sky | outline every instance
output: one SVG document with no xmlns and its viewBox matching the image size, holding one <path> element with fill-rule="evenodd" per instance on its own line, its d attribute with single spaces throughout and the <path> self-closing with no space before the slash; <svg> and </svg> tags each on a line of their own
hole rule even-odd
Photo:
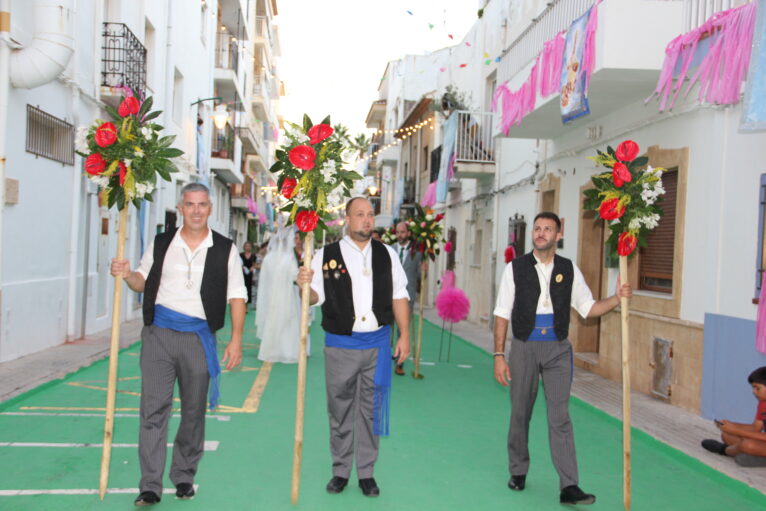
<svg viewBox="0 0 766 511">
<path fill-rule="evenodd" d="M 476 20 L 480 0 L 278 0 L 278 16 L 274 19 L 279 28 L 281 55 L 277 62 L 279 77 L 284 82 L 286 95 L 280 99 L 280 112 L 286 121 L 299 122 L 306 112 L 316 124 L 330 114 L 333 124 L 340 122 L 348 127 L 351 135 L 370 132 L 364 123 L 372 101 L 378 99 L 378 88 L 387 63 L 408 54 L 423 54 L 459 43 Z"/>
</svg>

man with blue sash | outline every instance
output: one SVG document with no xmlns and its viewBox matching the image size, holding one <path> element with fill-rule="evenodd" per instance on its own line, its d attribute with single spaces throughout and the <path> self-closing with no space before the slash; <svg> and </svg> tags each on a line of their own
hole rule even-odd
<svg viewBox="0 0 766 511">
<path fill-rule="evenodd" d="M 183 187 L 178 208 L 183 218 L 183 226 L 158 235 L 146 251 L 137 270 L 132 272 L 126 259 L 112 259 L 111 275 L 122 275 L 131 290 L 144 293 L 142 342 L 140 363 L 142 379 L 140 411 L 139 458 L 141 469 L 140 494 L 134 503 L 138 506 L 154 505 L 161 500 L 165 464 L 168 422 L 172 411 L 174 385 L 178 381 L 181 404 L 181 421 L 174 441 L 170 478 L 176 487 L 176 496 L 181 499 L 191 499 L 195 493 L 193 482 L 204 448 L 206 402 L 213 409 L 218 405 L 221 368 L 217 357 L 215 332 L 224 326 L 227 302 L 231 306 L 232 335 L 222 360 L 230 370 L 240 364 L 242 356 L 242 339 L 247 297 L 239 255 L 232 241 L 209 228 L 207 222 L 212 210 L 208 188 L 202 184 L 192 183 Z"/>
<path fill-rule="evenodd" d="M 322 305 L 322 326 L 326 333 L 324 352 L 333 477 L 325 488 L 330 493 L 340 493 L 347 485 L 355 459 L 360 489 L 365 496 L 376 497 L 380 491 L 373 476 L 378 453 L 378 436 L 388 434 L 391 373 L 390 325 L 395 320 L 401 334 L 396 344 L 394 355 L 401 364 L 409 355 L 409 311 L 406 276 L 396 253 L 392 248 L 371 238 L 375 217 L 372 205 L 366 198 L 356 197 L 346 204 L 346 221 L 348 233 L 341 241 L 330 244 L 317 252 L 310 269 L 300 268 L 297 283 L 311 283 L 311 304 Z"/>
<path fill-rule="evenodd" d="M 623 284 L 616 295 L 598 301 L 594 300 L 581 272 L 570 260 L 555 254 L 557 244 L 561 237 L 561 221 L 555 213 L 542 212 L 535 217 L 533 228 L 533 252 L 513 260 L 505 268 L 499 288 L 495 309 L 494 344 L 494 376 L 504 386 L 510 385 L 511 415 L 507 446 L 511 478 L 508 485 L 511 490 L 524 491 L 530 460 L 528 448 L 528 429 L 541 375 L 547 405 L 549 440 L 552 459 L 560 478 L 560 502 L 566 504 L 592 504 L 596 497 L 579 489 L 578 474 L 573 431 L 568 409 L 573 372 L 573 356 L 568 334 L 571 306 L 584 318 L 598 317 L 619 306 L 620 296 L 631 297 L 633 292 L 628 284 Z M 510 321 L 513 335 L 508 363 L 505 359 L 505 342 Z"/>
</svg>

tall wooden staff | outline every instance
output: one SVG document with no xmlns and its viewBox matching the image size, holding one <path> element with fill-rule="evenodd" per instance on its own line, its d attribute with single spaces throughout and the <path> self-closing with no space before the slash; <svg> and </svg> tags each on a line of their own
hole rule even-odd
<svg viewBox="0 0 766 511">
<path fill-rule="evenodd" d="M 301 284 L 301 310 L 299 356 L 298 366 L 295 435 L 293 461 L 291 493 L 292 504 L 297 504 L 300 485 L 300 471 L 302 460 L 302 452 L 305 397 L 306 371 L 308 325 L 310 302 L 310 282 Z M 304 252 L 303 267 L 310 270 L 313 252 L 314 238 L 314 231 L 307 233 L 304 242 Z"/>
<path fill-rule="evenodd" d="M 421 349 L 422 333 L 424 306 L 425 284 L 426 272 L 421 270 L 419 305 L 419 313 L 418 328 L 417 341 L 415 353 L 415 360 L 413 377 L 417 379 L 421 379 L 425 377 L 419 373 L 419 368 Z"/>
<path fill-rule="evenodd" d="M 110 456 L 113 437 L 118 357 L 120 333 L 121 300 L 123 279 L 122 275 L 115 276 L 113 298 L 111 339 L 109 361 L 108 379 L 104 435 L 99 484 L 99 496 L 102 501 L 105 496 L 108 484 Z M 126 235 L 126 227 L 128 219 L 128 206 L 126 203 L 119 213 L 118 241 L 116 258 L 123 260 Z"/>
<path fill-rule="evenodd" d="M 117 109 L 107 105 L 103 107 L 109 115 L 110 121 L 97 120 L 89 127 L 80 127 L 75 141 L 76 151 L 84 160 L 85 175 L 101 189 L 109 207 L 116 206 L 119 210 L 117 258 L 123 260 L 128 219 L 128 208 L 132 202 L 138 209 L 143 199 L 151 199 L 151 195 L 156 186 L 157 174 L 166 181 L 172 180 L 170 174 L 177 171 L 170 159 L 183 155 L 183 151 L 170 147 L 176 136 L 160 136 L 161 126 L 150 122 L 160 115 L 161 111 L 150 111 L 153 101 L 151 97 L 141 100 L 141 94 L 126 90 L 126 94 Z M 115 277 L 112 313 L 112 324 L 103 447 L 99 483 L 99 496 L 103 500 L 107 491 L 111 448 L 113 438 L 119 340 L 120 311 L 123 277 L 119 274 Z"/>
<path fill-rule="evenodd" d="M 610 168 L 610 172 L 592 176 L 593 188 L 585 191 L 585 208 L 598 211 L 600 217 L 609 223 L 611 234 L 606 246 L 610 254 L 616 253 L 619 257 L 620 283 L 629 283 L 628 256 L 632 255 L 638 245 L 645 246 L 648 233 L 658 225 L 662 211 L 655 203 L 660 195 L 665 193 L 661 179 L 664 169 L 647 167 L 648 157 L 638 157 L 639 147 L 634 141 L 626 140 L 619 144 L 616 150 L 608 146 L 606 152 L 597 151 L 598 156 L 590 158 L 599 165 Z M 625 510 L 631 510 L 631 428 L 629 315 L 628 299 L 620 296 L 622 344 L 623 428 L 623 493 Z"/>
</svg>

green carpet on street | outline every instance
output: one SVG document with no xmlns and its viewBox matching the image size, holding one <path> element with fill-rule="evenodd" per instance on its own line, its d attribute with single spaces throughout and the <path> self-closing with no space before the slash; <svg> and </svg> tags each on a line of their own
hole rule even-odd
<svg viewBox="0 0 766 511">
<path fill-rule="evenodd" d="M 511 492 L 508 488 L 506 438 L 510 408 L 507 390 L 493 381 L 491 356 L 453 336 L 449 364 L 446 360 L 447 338 L 445 334 L 442 362 L 438 362 L 441 328 L 428 322 L 424 323 L 422 381 L 411 378 L 412 362 L 407 362 L 407 376 L 394 376 L 391 412 L 391 437 L 383 438 L 375 474 L 382 493 L 376 500 L 363 497 L 353 477 L 343 494 L 329 496 L 323 488 L 331 476 L 322 350 L 323 336 L 317 319 L 312 326 L 313 351 L 308 361 L 304 446 L 300 501 L 295 507 L 290 502 L 295 410 L 296 365 L 274 364 L 256 413 L 249 412 L 244 404 L 260 371 L 252 312 L 247 319 L 243 368 L 222 375 L 222 410 L 207 417 L 206 440 L 212 444 L 202 459 L 196 481 L 199 494 L 191 501 L 178 501 L 169 493 L 155 509 L 172 510 L 384 510 L 562 510 L 558 500 L 558 478 L 550 461 L 544 398 L 540 392 L 530 431 L 531 465 L 525 492 Z M 102 448 L 81 445 L 103 442 L 103 413 L 107 372 L 105 360 L 0 405 L 0 510 L 130 510 L 136 492 L 110 493 L 103 502 L 94 494 L 39 493 L 54 490 L 97 490 Z M 633 510 L 766 510 L 766 496 L 635 430 L 633 436 Z M 593 509 L 622 510 L 621 422 L 574 398 L 570 407 L 575 429 L 582 489 L 598 495 Z M 120 353 L 115 435 L 109 483 L 109 489 L 136 489 L 140 475 L 137 457 L 140 342 Z M 221 355 L 231 327 L 218 333 Z M 179 418 L 171 419 L 169 442 L 173 441 Z M 16 490 L 35 490 L 35 495 L 8 495 Z M 165 488 L 173 488 L 165 472 Z"/>
</svg>

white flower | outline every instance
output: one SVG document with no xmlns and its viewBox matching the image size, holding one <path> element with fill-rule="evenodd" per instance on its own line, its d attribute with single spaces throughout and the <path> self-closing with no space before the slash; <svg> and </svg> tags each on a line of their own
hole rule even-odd
<svg viewBox="0 0 766 511">
<path fill-rule="evenodd" d="M 300 193 L 292 198 L 296 205 L 297 203 L 298 207 L 306 208 L 310 208 L 312 206 L 311 201 L 308 197 L 301 193 Z"/>
<path fill-rule="evenodd" d="M 145 153 L 143 151 L 140 147 L 136 146 L 134 146 L 134 154 L 136 158 L 138 158 L 143 157 Z"/>
<path fill-rule="evenodd" d="M 660 218 L 659 214 L 652 214 L 641 218 L 643 224 L 650 230 L 655 228 L 658 224 Z"/>
<path fill-rule="evenodd" d="M 154 190 L 154 186 L 150 183 L 137 183 L 135 187 L 136 198 L 142 198 L 150 193 Z"/>
<path fill-rule="evenodd" d="M 326 181 L 330 181 L 335 175 L 337 173 L 335 161 L 329 158 L 323 165 L 320 169 L 320 172 L 325 180 Z"/>
<path fill-rule="evenodd" d="M 629 223 L 629 230 L 634 231 L 639 229 L 641 224 L 641 218 L 639 217 L 634 217 Z"/>
<path fill-rule="evenodd" d="M 341 205 L 344 201 L 344 189 L 343 185 L 337 185 L 327 196 L 327 204 L 329 208 L 336 208 Z"/>
<path fill-rule="evenodd" d="M 141 128 L 141 132 L 144 138 L 149 139 L 153 135 L 153 131 L 150 127 L 146 126 Z"/>
<path fill-rule="evenodd" d="M 109 179 L 107 176 L 97 175 L 88 175 L 89 179 L 98 186 L 103 188 L 107 187 L 109 183 Z"/>
<path fill-rule="evenodd" d="M 428 221 L 432 221 L 434 217 L 432 216 L 434 215 L 428 214 L 427 214 L 425 218 Z"/>
<path fill-rule="evenodd" d="M 81 126 L 77 128 L 75 138 L 75 146 L 76 150 L 82 153 L 86 153 L 90 152 L 87 142 L 87 137 L 89 129 L 90 128 Z"/>
<path fill-rule="evenodd" d="M 130 168 L 132 164 L 132 160 L 130 159 L 124 159 L 123 161 L 126 167 Z"/>
</svg>

